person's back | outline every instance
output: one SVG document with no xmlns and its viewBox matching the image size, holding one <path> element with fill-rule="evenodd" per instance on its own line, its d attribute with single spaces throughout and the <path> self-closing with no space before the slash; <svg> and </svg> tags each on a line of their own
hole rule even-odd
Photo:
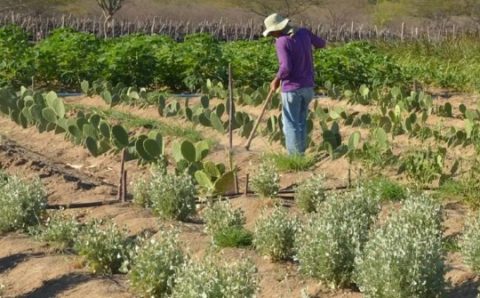
<svg viewBox="0 0 480 298">
<path fill-rule="evenodd" d="M 314 71 L 312 51 L 312 46 L 316 48 L 321 48 L 325 47 L 325 41 L 311 33 L 312 32 L 305 28 L 298 28 L 293 34 L 280 36 L 276 41 L 276 47 L 280 65 L 278 76 L 282 81 L 282 91 L 287 92 L 307 87 L 314 87 Z"/>
<path fill-rule="evenodd" d="M 314 95 L 314 70 L 312 48 L 324 48 L 326 44 L 324 40 L 313 34 L 310 30 L 303 28 L 297 29 L 289 24 L 290 20 L 283 17 L 275 13 L 266 18 L 264 22 L 266 28 L 262 35 L 266 36 L 273 35 L 276 39 L 276 49 L 279 62 L 279 69 L 275 77 L 270 84 L 271 93 L 275 92 L 281 84 L 282 88 L 282 113 L 283 129 L 285 136 L 285 144 L 289 154 L 304 154 L 307 144 L 307 126 L 306 122 L 309 104 Z"/>
</svg>

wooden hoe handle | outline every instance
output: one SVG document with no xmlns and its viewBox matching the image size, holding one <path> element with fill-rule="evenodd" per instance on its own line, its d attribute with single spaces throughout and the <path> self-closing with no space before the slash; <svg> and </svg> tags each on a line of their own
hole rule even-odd
<svg viewBox="0 0 480 298">
<path fill-rule="evenodd" d="M 262 109 L 261 113 L 256 122 L 252 130 L 245 146 L 246 150 L 249 150 L 250 148 L 251 143 L 254 137 L 256 131 L 266 111 L 268 105 L 272 98 L 275 91 L 276 90 L 270 90 L 270 92 L 268 94 Z"/>
</svg>

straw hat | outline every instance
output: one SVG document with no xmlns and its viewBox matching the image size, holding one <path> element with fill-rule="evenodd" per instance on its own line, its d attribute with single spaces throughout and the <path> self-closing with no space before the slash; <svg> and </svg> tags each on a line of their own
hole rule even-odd
<svg viewBox="0 0 480 298">
<path fill-rule="evenodd" d="M 272 32 L 284 30 L 290 21 L 288 18 L 284 18 L 284 17 L 276 13 L 274 13 L 267 17 L 264 21 L 264 22 L 266 29 L 263 33 L 265 37 L 269 35 Z"/>
</svg>

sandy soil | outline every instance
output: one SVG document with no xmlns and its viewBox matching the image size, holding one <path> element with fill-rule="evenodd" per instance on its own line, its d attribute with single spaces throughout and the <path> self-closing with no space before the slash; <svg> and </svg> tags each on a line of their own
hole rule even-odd
<svg viewBox="0 0 480 298">
<path fill-rule="evenodd" d="M 89 155 L 87 150 L 65 140 L 63 136 L 50 133 L 39 134 L 34 128 L 22 129 L 5 117 L 0 117 L 2 141 L 0 145 L 0 168 L 10 173 L 29 178 L 38 178 L 45 184 L 50 205 L 109 200 L 115 197 L 120 165 L 120 156 L 106 155 L 96 158 Z M 88 273 L 77 256 L 58 253 L 48 246 L 21 234 L 12 233 L 0 236 L 0 284 L 5 285 L 5 297 L 132 297 L 125 276 L 100 277 Z M 211 239 L 204 231 L 204 226 L 199 219 L 186 223 L 161 221 L 148 211 L 128 203 L 81 209 L 65 210 L 83 221 L 97 218 L 107 218 L 125 227 L 132 236 L 148 231 L 153 234 L 165 229 L 177 228 L 190 255 L 200 260 L 211 247 Z M 333 290 L 314 281 L 300 276 L 295 263 L 274 263 L 260 256 L 250 249 L 222 249 L 224 259 L 232 261 L 249 258 L 257 265 L 260 282 L 259 297 L 300 297 L 303 289 L 313 297 L 363 297 L 355 290 Z M 475 297 L 479 283 L 478 277 L 465 266 L 459 253 L 449 253 L 446 260 L 448 267 L 446 278 L 450 281 L 447 297 Z M 326 174 L 327 186 L 343 186 L 347 184 L 349 164 L 345 157 L 334 161 L 327 160 L 318 164 L 312 171 L 282 174 L 281 186 L 285 187 L 303 180 L 314 172 Z M 242 148 L 245 140 L 235 136 L 234 141 L 235 160 L 240 168 L 240 189 L 244 188 L 244 176 L 254 171 L 263 151 L 276 152 L 283 149 L 277 144 L 270 144 L 263 138 L 256 138 L 249 153 Z M 470 214 L 468 208 L 456 202 L 446 202 L 445 207 L 445 237 L 454 237 L 461 234 L 465 218 Z M 249 197 L 241 197 L 231 201 L 233 205 L 243 209 L 247 218 L 246 228 L 252 229 L 265 208 L 271 208 L 274 203 Z M 226 163 L 227 138 L 219 135 L 210 129 L 199 128 L 206 138 L 216 139 L 218 145 L 208 159 Z M 154 118 L 163 121 L 172 121 L 158 118 L 155 108 L 116 107 L 117 109 L 143 117 Z M 131 161 L 126 164 L 130 179 L 146 174 L 147 169 Z M 86 105 L 105 106 L 100 98 L 70 98 L 69 101 Z M 414 144 L 399 137 L 396 149 L 401 151 Z M 346 137 L 357 129 L 346 127 L 341 130 Z M 320 105 L 336 104 L 325 99 Z M 451 154 L 466 154 L 459 149 Z M 175 118 L 175 124 L 188 125 L 179 121 Z M 354 107 L 362 112 L 363 106 Z M 385 206 L 386 215 L 390 206 Z M 357 173 L 358 167 L 352 173 Z M 298 212 L 292 207 L 292 212 Z"/>
</svg>

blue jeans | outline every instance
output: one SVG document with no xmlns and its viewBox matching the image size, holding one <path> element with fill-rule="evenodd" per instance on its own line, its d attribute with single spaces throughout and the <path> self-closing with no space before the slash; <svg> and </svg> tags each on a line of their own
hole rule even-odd
<svg viewBox="0 0 480 298">
<path fill-rule="evenodd" d="M 306 149 L 307 133 L 306 121 L 308 112 L 308 107 L 314 95 L 313 88 L 309 87 L 310 88 L 303 88 L 288 92 L 282 92 L 282 104 L 283 108 L 282 113 L 283 125 L 283 129 L 285 136 L 286 147 L 288 152 L 290 155 L 297 154 L 304 154 Z"/>
</svg>

